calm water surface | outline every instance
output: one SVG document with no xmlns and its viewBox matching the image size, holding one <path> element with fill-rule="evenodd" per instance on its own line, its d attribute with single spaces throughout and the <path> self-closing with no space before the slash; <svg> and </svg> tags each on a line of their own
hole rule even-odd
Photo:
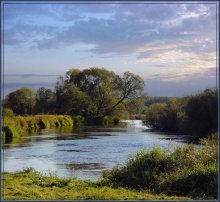
<svg viewBox="0 0 220 202">
<path fill-rule="evenodd" d="M 38 171 L 41 171 L 45 173 L 49 171 L 55 172 L 60 176 L 71 177 L 75 175 L 82 179 L 96 180 L 100 175 L 102 170 L 111 168 L 117 164 L 123 165 L 129 155 L 131 155 L 144 148 L 146 149 L 150 149 L 155 146 L 171 151 L 174 147 L 186 145 L 190 137 L 188 136 L 180 136 L 160 133 L 151 131 L 138 120 L 124 122 L 123 126 L 117 127 L 82 127 L 72 130 L 57 131 L 51 130 L 42 130 L 41 133 L 23 137 L 16 143 L 12 143 L 4 144 L 3 157 L 3 171 L 17 171 L 28 167 L 32 167 Z"/>
</svg>

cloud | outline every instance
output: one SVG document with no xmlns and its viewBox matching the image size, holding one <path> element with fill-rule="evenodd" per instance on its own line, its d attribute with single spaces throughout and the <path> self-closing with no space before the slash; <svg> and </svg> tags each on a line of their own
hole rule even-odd
<svg viewBox="0 0 220 202">
<path fill-rule="evenodd" d="M 25 44 L 29 42 L 35 42 L 33 41 L 42 37 L 47 37 L 51 35 L 51 33 L 55 33 L 58 31 L 57 27 L 51 26 L 44 26 L 25 24 L 18 24 L 14 26 L 4 30 L 4 45 L 9 45 L 13 46 L 18 45 Z"/>
<path fill-rule="evenodd" d="M 178 83 L 181 80 L 189 80 L 195 78 L 214 78 L 213 81 L 215 81 L 216 76 L 217 78 L 216 72 L 216 68 L 213 67 L 209 69 L 205 69 L 205 70 L 198 73 L 199 72 L 193 73 L 182 73 L 180 72 L 179 74 L 173 73 L 165 73 L 167 74 L 161 73 L 156 73 L 151 75 L 150 79 L 160 79 L 162 81 L 175 81 L 174 79 L 178 78 Z M 181 78 L 183 79 L 180 79 Z"/>
<path fill-rule="evenodd" d="M 150 96 L 166 96 L 177 97 L 181 97 L 189 95 L 192 95 L 203 91 L 207 88 L 211 88 L 215 87 L 215 83 L 213 83 L 213 79 L 211 78 L 209 78 L 201 80 L 201 78 L 193 78 L 193 79 L 186 81 L 188 82 L 183 81 L 179 81 L 178 84 L 173 85 L 175 84 L 173 82 L 157 80 L 146 80 L 145 83 L 146 84 L 145 89 L 146 93 Z"/>
<path fill-rule="evenodd" d="M 164 41 L 170 43 L 174 40 L 176 42 L 184 40 L 189 42 L 198 40 L 203 41 L 207 38 L 215 42 L 215 22 L 211 20 L 214 18 L 213 7 L 202 5 L 197 7 L 193 6 L 185 6 L 176 4 L 166 5 L 156 5 L 138 4 L 136 5 L 120 5 L 113 14 L 113 17 L 109 19 L 99 19 L 92 17 L 85 19 L 74 21 L 74 24 L 56 35 L 55 35 L 50 38 L 44 38 L 36 41 L 36 46 L 40 49 L 62 48 L 64 46 L 69 46 L 78 43 L 82 43 L 93 44 L 95 48 L 90 50 L 90 51 L 98 53 L 115 53 L 119 54 L 130 53 L 134 53 L 141 47 L 146 46 L 150 43 L 158 41 Z M 153 13 L 157 13 L 157 15 L 152 15 Z M 191 47 L 195 46 L 191 43 Z M 208 33 L 206 29 L 210 30 Z"/>
<path fill-rule="evenodd" d="M 38 3 L 34 4 L 30 3 L 21 3 L 23 4 L 17 3 L 18 4 L 14 3 L 15 4 L 4 4 L 4 20 L 8 23 L 16 24 L 16 22 L 22 22 L 22 20 L 33 20 L 37 18 L 38 18 L 39 21 L 41 18 L 48 19 L 54 19 L 56 20 L 65 21 L 69 19 L 78 19 L 82 17 L 73 10 L 70 10 L 68 4 L 52 4 Z"/>
<path fill-rule="evenodd" d="M 177 96 L 180 97 L 198 93 L 203 91 L 207 88 L 216 88 L 216 68 L 210 68 L 205 71 L 200 73 L 196 73 L 180 74 L 178 75 L 174 73 L 163 74 L 157 73 L 159 74 L 155 74 L 147 79 L 145 79 L 145 90 L 149 96 L 169 96 L 173 97 Z"/>
<path fill-rule="evenodd" d="M 9 6 L 6 10 L 6 19 L 12 19 L 13 16 L 23 16 L 23 18 L 30 16 L 35 17 L 40 15 L 39 22 L 44 15 L 57 20 L 57 28 L 47 26 L 43 27 L 38 25 L 32 26 L 29 24 L 23 25 L 16 25 L 5 31 L 10 35 L 14 35 L 5 40 L 9 44 L 13 44 L 9 40 L 20 42 L 23 40 L 18 36 L 24 33 L 31 34 L 30 38 L 37 48 L 41 50 L 46 49 L 55 49 L 82 43 L 90 44 L 94 45 L 94 49 L 88 50 L 97 53 L 114 53 L 119 54 L 132 53 L 136 53 L 141 47 L 146 46 L 150 43 L 158 41 L 164 41 L 169 43 L 173 40 L 177 42 L 183 40 L 193 41 L 194 40 L 201 40 L 207 38 L 211 38 L 215 43 L 215 21 L 213 21 L 215 14 L 215 5 L 209 4 L 178 4 L 88 4 L 57 4 L 35 5 L 26 4 L 22 5 Z M 72 21 L 69 25 L 64 23 L 60 28 L 59 20 L 68 21 Z M 107 18 L 103 17 L 108 14 L 112 17 Z M 43 35 L 39 38 L 39 32 Z M 49 36 L 47 30 L 50 30 Z"/>
<path fill-rule="evenodd" d="M 75 62 L 80 65 L 80 57 L 88 58 L 89 53 L 93 58 L 112 57 L 111 66 L 115 58 L 115 63 L 125 64 L 122 68 L 132 68 L 139 71 L 149 73 L 145 77 L 160 78 L 160 82 L 183 82 L 190 78 L 194 78 L 203 79 L 205 74 L 215 68 L 216 52 L 216 4 L 199 3 L 195 4 L 185 4 L 181 3 L 177 4 L 140 4 L 134 4 L 112 3 L 110 4 L 18 4 L 12 5 L 8 4 L 5 9 L 4 22 L 5 43 L 6 47 L 13 48 L 16 44 L 16 50 L 20 50 L 24 47 L 29 47 L 28 51 L 32 51 L 34 47 L 34 53 L 43 54 L 48 50 L 57 50 L 55 51 L 50 51 L 51 55 L 55 53 L 62 53 L 62 58 L 71 62 Z M 107 65 L 103 59 L 104 65 L 110 66 L 110 61 Z M 210 81 L 215 77 L 209 76 Z M 124 62 L 118 60 L 123 57 Z M 63 61 L 59 63 L 63 66 Z M 84 52 L 79 52 L 83 49 Z"/>
</svg>

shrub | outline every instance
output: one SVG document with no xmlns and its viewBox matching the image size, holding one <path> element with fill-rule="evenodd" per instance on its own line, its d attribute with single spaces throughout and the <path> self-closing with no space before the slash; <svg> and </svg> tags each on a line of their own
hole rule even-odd
<svg viewBox="0 0 220 202">
<path fill-rule="evenodd" d="M 74 121 L 74 125 L 79 125 L 77 126 L 82 125 L 85 123 L 85 118 L 79 115 L 78 116 L 74 116 L 72 117 Z"/>
<path fill-rule="evenodd" d="M 12 109 L 10 108 L 4 108 L 3 111 L 3 116 L 12 117 L 14 117 L 14 113 Z"/>
<path fill-rule="evenodd" d="M 101 123 L 103 125 L 107 125 L 118 124 L 120 121 L 120 117 L 116 116 L 104 116 L 106 117 L 102 118 Z"/>
<path fill-rule="evenodd" d="M 197 198 L 217 198 L 217 179 L 218 175 L 217 170 L 217 142 L 209 139 L 205 139 L 201 141 L 204 145 L 204 147 L 197 150 L 191 145 L 189 146 L 176 148 L 173 153 L 167 153 L 159 148 L 155 148 L 151 151 L 146 150 L 142 150 L 136 154 L 127 161 L 125 166 L 120 167 L 116 166 L 112 169 L 108 171 L 104 171 L 100 180 L 99 184 L 107 184 L 116 187 L 121 186 L 139 189 L 144 189 L 152 191 L 156 193 L 161 193 L 176 195 L 185 195 Z"/>
</svg>

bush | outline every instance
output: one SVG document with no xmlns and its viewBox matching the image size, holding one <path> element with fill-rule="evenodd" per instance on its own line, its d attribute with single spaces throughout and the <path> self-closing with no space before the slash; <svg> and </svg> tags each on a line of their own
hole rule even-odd
<svg viewBox="0 0 220 202">
<path fill-rule="evenodd" d="M 78 125 L 84 125 L 85 121 L 85 118 L 79 115 L 78 116 L 74 116 L 72 117 L 74 121 L 74 125 L 80 126 Z"/>
<path fill-rule="evenodd" d="M 161 180 L 160 187 L 161 191 L 165 190 L 165 193 L 169 194 L 184 195 L 192 196 L 196 198 L 204 198 L 211 197 L 216 198 L 217 196 L 217 186 L 218 182 L 217 181 L 218 177 L 217 172 L 217 165 L 216 163 L 212 163 L 207 165 L 201 164 L 196 165 L 193 169 L 190 169 L 190 170 L 186 168 L 178 172 L 175 172 L 169 175 L 163 176 Z"/>
<path fill-rule="evenodd" d="M 104 116 L 106 117 L 102 118 L 102 122 L 101 120 L 102 125 L 107 125 L 118 124 L 120 122 L 120 118 L 117 116 Z"/>
<path fill-rule="evenodd" d="M 201 141 L 206 146 L 197 150 L 192 146 L 182 147 L 177 147 L 173 153 L 167 153 L 159 148 L 155 148 L 151 151 L 146 150 L 142 150 L 128 160 L 125 166 L 120 167 L 116 166 L 109 171 L 104 171 L 100 183 L 103 184 L 109 184 L 114 187 L 122 186 L 139 189 L 144 189 L 152 191 L 156 193 L 162 193 L 174 195 L 184 195 L 191 196 L 195 198 L 217 198 L 217 179 L 218 175 L 217 170 L 217 145 L 216 141 L 206 139 Z"/>
<path fill-rule="evenodd" d="M 14 113 L 12 109 L 10 108 L 4 108 L 3 111 L 3 116 L 12 117 L 14 117 Z"/>
</svg>

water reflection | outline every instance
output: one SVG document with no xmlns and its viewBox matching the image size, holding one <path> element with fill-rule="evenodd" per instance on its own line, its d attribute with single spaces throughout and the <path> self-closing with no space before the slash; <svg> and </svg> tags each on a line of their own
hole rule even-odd
<svg viewBox="0 0 220 202">
<path fill-rule="evenodd" d="M 133 154 L 143 148 L 150 149 L 157 146 L 167 150 L 172 150 L 174 147 L 179 146 L 186 145 L 188 140 L 187 136 L 170 135 L 149 130 L 141 121 L 125 121 L 122 125 L 111 127 L 89 126 L 81 127 L 73 129 L 45 130 L 33 134 L 29 136 L 25 136 L 14 142 L 8 143 L 4 145 L 4 163 L 3 167 L 4 171 L 13 171 L 20 170 L 26 167 L 32 167 L 39 171 L 47 172 L 49 170 L 56 171 L 59 176 L 72 177 L 74 174 L 83 179 L 89 179 L 94 180 L 98 178 L 102 170 L 112 168 L 115 164 L 123 165 L 127 159 L 128 155 Z"/>
</svg>

